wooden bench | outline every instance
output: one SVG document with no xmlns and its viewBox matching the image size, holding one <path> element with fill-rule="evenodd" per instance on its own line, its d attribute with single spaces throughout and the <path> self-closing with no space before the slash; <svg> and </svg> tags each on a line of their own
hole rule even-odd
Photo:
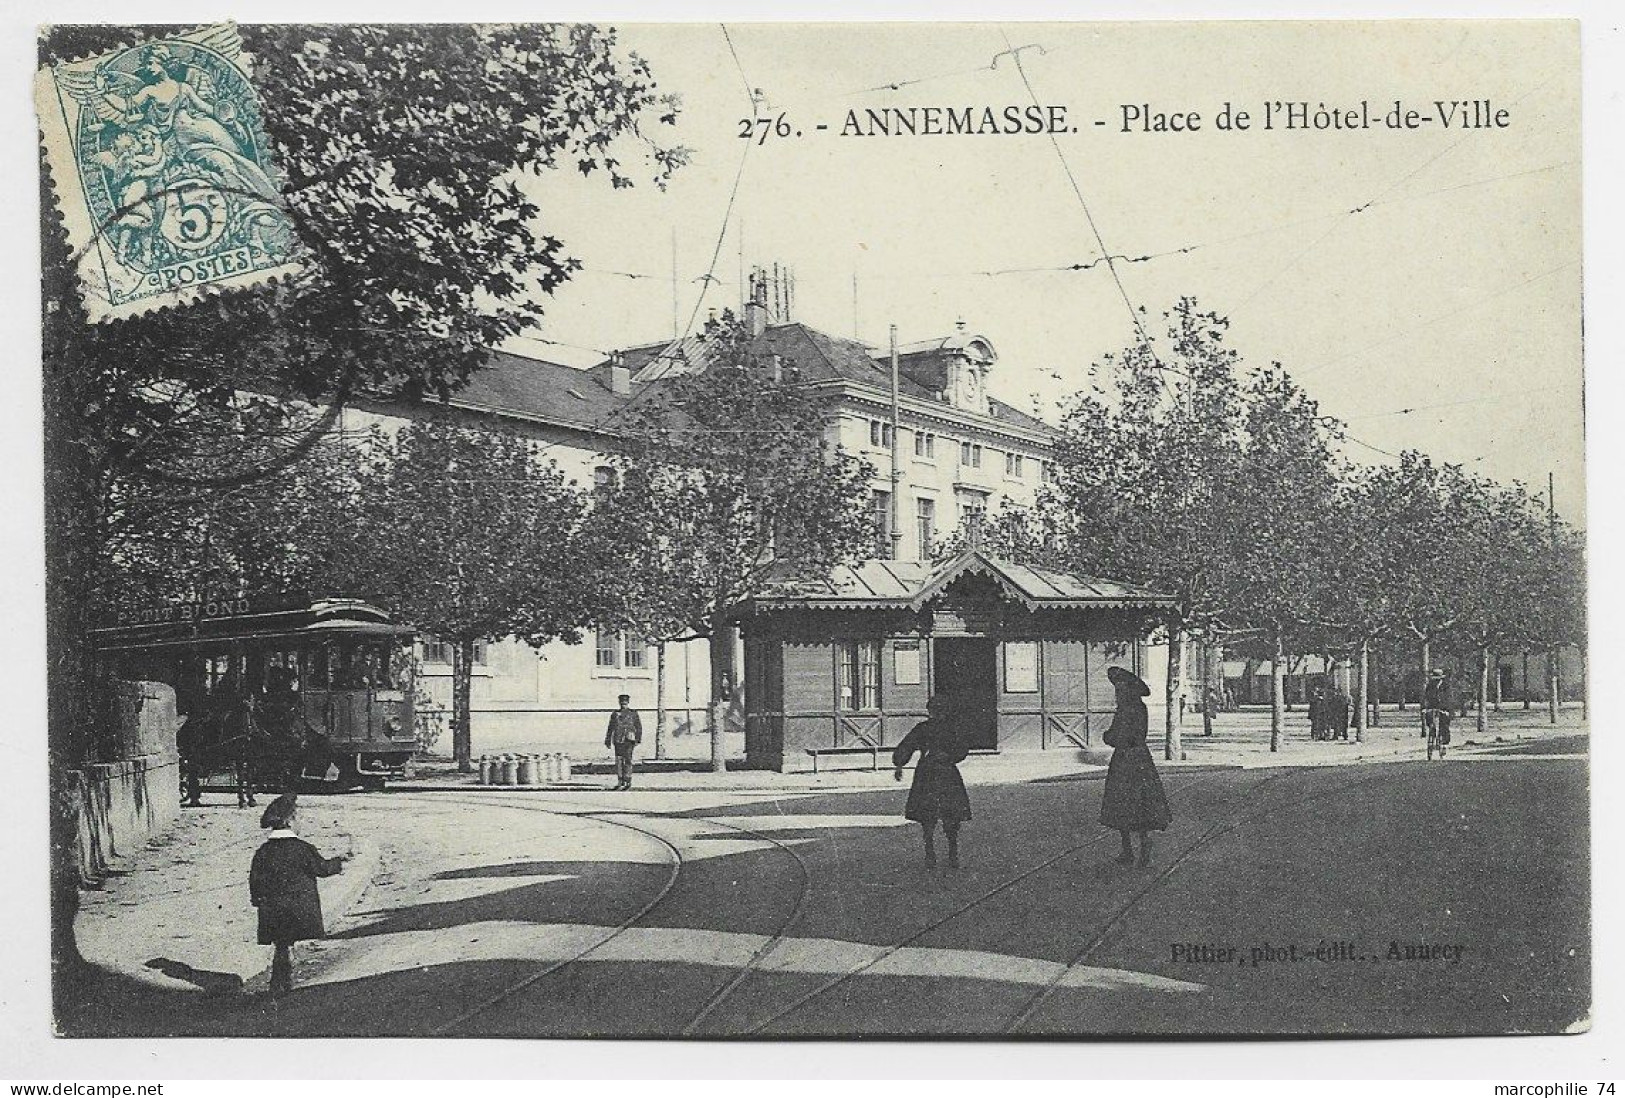
<svg viewBox="0 0 1625 1098">
<path fill-rule="evenodd" d="M 878 759 L 880 752 L 891 750 L 886 747 L 862 745 L 815 749 L 811 748 L 806 749 L 807 754 L 812 757 L 813 767 L 813 773 L 819 773 L 819 756 L 828 755 L 841 755 L 871 753 L 871 770 L 879 771 Z"/>
</svg>

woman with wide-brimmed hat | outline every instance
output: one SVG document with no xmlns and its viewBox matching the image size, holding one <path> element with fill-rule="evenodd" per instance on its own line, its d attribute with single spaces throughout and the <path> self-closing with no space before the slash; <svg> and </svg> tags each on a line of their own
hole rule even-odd
<svg viewBox="0 0 1625 1098">
<path fill-rule="evenodd" d="M 932 695 L 927 702 L 927 719 L 916 725 L 893 750 L 894 778 L 901 782 L 904 767 L 916 752 L 920 755 L 905 807 L 904 817 L 923 825 L 926 866 L 935 867 L 934 831 L 940 822 L 948 843 L 948 865 L 956 870 L 960 866 L 958 844 L 960 825 L 971 817 L 969 797 L 957 765 L 969 755 L 968 743 L 950 714 L 948 704 L 942 695 Z"/>
<path fill-rule="evenodd" d="M 1151 849 L 1148 832 L 1166 830 L 1173 815 L 1147 744 L 1148 714 L 1143 699 L 1151 690 L 1135 673 L 1116 665 L 1107 669 L 1107 676 L 1116 689 L 1116 713 L 1102 740 L 1114 749 L 1108 767 L 1100 813 L 1100 823 L 1121 833 L 1122 851 L 1117 861 L 1126 865 L 1135 863 L 1129 833 L 1138 832 L 1140 839 L 1139 866 L 1149 866 Z"/>
</svg>

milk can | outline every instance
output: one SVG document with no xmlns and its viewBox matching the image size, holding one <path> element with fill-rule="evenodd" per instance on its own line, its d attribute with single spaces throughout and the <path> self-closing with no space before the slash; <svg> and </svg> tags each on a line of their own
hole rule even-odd
<svg viewBox="0 0 1625 1098">
<path fill-rule="evenodd" d="M 518 784 L 527 786 L 537 784 L 537 760 L 534 754 L 526 754 L 519 757 L 517 768 L 517 776 Z"/>
</svg>

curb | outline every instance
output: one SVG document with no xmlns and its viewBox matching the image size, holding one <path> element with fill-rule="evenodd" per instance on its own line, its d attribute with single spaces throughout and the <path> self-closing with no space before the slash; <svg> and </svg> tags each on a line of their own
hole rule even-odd
<svg viewBox="0 0 1625 1098">
<path fill-rule="evenodd" d="M 169 959 L 166 967 L 159 967 L 144 958 L 86 957 L 91 964 L 138 983 L 163 991 L 210 995 L 242 994 L 250 984 L 267 976 L 271 963 L 271 950 L 256 943 L 251 921 L 246 933 L 219 933 L 189 937 L 184 954 L 207 964 L 207 968 L 195 968 L 180 959 Z M 381 857 L 375 841 L 352 837 L 352 856 L 341 874 L 318 881 L 325 923 L 331 928 L 336 921 L 346 916 L 370 887 L 380 867 Z M 245 878 L 240 902 L 247 903 Z M 153 943 L 163 948 L 176 940 L 172 938 L 167 942 Z"/>
</svg>

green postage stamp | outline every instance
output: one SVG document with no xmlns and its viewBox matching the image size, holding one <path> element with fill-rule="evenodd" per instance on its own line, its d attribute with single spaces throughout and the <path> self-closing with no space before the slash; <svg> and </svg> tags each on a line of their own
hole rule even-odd
<svg viewBox="0 0 1625 1098">
<path fill-rule="evenodd" d="M 67 232 L 89 321 L 109 321 L 188 302 L 221 289 L 248 287 L 299 271 L 297 235 L 285 209 L 236 27 L 223 24 L 129 46 L 101 56 L 42 68 L 36 76 L 36 102 L 58 210 Z"/>
</svg>

